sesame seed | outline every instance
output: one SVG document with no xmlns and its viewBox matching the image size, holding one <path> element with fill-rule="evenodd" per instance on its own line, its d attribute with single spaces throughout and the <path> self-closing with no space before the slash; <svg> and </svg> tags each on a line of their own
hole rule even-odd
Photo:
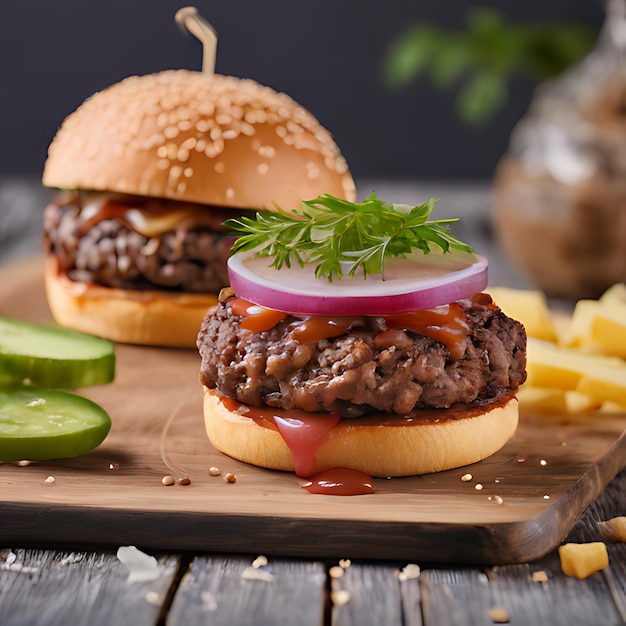
<svg viewBox="0 0 626 626">
<path fill-rule="evenodd" d="M 467 473 L 462 476 L 461 477 L 461 481 L 466 482 L 471 481 L 473 477 L 472 474 L 468 473 Z"/>
<path fill-rule="evenodd" d="M 161 481 L 164 486 L 170 486 L 174 485 L 176 481 L 175 480 L 171 475 L 167 475 L 163 477 Z"/>
<path fill-rule="evenodd" d="M 165 170 L 169 168 L 170 166 L 170 161 L 167 159 L 159 159 L 161 160 L 157 161 L 156 166 L 158 170 Z"/>
<path fill-rule="evenodd" d="M 202 119 L 197 122 L 196 123 L 196 130 L 197 130 L 202 133 L 208 132 L 210 130 L 211 126 L 207 120 Z"/>
<path fill-rule="evenodd" d="M 194 170 L 190 167 L 186 167 L 183 173 L 183 175 L 187 178 L 191 178 L 193 175 Z"/>
<path fill-rule="evenodd" d="M 340 578 L 344 575 L 344 571 L 345 571 L 342 567 L 338 566 L 334 566 L 329 569 L 329 574 L 331 578 Z"/>
<path fill-rule="evenodd" d="M 184 486 L 190 485 L 191 483 L 191 481 L 189 477 L 182 477 L 178 480 L 178 484 Z"/>
<path fill-rule="evenodd" d="M 276 154 L 276 151 L 274 147 L 269 145 L 263 145 L 258 148 L 258 153 L 261 157 L 266 158 L 274 158 Z"/>
<path fill-rule="evenodd" d="M 266 163 L 261 163 L 257 166 L 257 170 L 259 174 L 265 174 L 268 172 L 269 168 L 268 164 Z"/>
<path fill-rule="evenodd" d="M 177 153 L 177 157 L 178 161 L 183 162 L 187 161 L 188 160 L 190 155 L 189 150 L 186 149 L 181 147 L 178 151 Z"/>
<path fill-rule="evenodd" d="M 230 187 L 226 190 L 226 197 L 229 199 L 233 199 L 235 194 L 234 188 Z"/>
<path fill-rule="evenodd" d="M 483 490 L 483 485 L 481 483 L 477 483 L 474 487 L 477 491 Z"/>
<path fill-rule="evenodd" d="M 263 555 L 259 555 L 252 563 L 252 567 L 256 569 L 257 568 L 264 567 L 268 565 L 268 558 Z"/>
<path fill-rule="evenodd" d="M 180 132 L 179 128 L 176 126 L 168 126 L 164 129 L 163 133 L 166 138 L 175 138 Z"/>
<path fill-rule="evenodd" d="M 209 475 L 212 476 L 219 476 L 221 475 L 221 471 L 218 467 L 212 466 L 211 466 L 208 471 Z"/>
<path fill-rule="evenodd" d="M 166 158 L 168 155 L 168 151 L 167 147 L 162 145 L 157 150 L 157 156 L 161 158 Z"/>
<path fill-rule="evenodd" d="M 227 483 L 235 483 L 237 480 L 237 478 L 235 474 L 231 473 L 227 473 L 224 477 L 224 481 Z"/>
<path fill-rule="evenodd" d="M 216 115 L 215 120 L 219 125 L 227 125 L 231 123 L 232 123 L 233 119 L 231 115 L 225 114 L 220 114 Z"/>
<path fill-rule="evenodd" d="M 214 164 L 214 170 L 218 173 L 223 173 L 225 170 L 225 164 L 222 162 L 218 162 Z"/>
<path fill-rule="evenodd" d="M 235 139 L 239 134 L 236 130 L 232 129 L 228 129 L 230 130 L 225 130 L 222 134 L 222 138 L 226 140 Z"/>
<path fill-rule="evenodd" d="M 47 484 L 53 484 L 57 481 L 56 480 L 53 476 L 48 476 L 45 480 L 44 482 Z"/>
</svg>

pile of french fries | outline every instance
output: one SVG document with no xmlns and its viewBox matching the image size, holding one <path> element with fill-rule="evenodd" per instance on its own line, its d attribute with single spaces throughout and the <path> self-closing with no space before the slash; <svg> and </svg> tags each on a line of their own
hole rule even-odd
<svg viewBox="0 0 626 626">
<path fill-rule="evenodd" d="M 487 290 L 503 311 L 524 324 L 528 335 L 527 365 L 528 379 L 518 392 L 521 413 L 555 415 L 589 413 L 626 413 L 626 285 L 622 283 L 609 288 L 598 300 L 579 300 L 571 316 L 556 313 L 550 310 L 543 292 L 496 287 Z"/>
</svg>

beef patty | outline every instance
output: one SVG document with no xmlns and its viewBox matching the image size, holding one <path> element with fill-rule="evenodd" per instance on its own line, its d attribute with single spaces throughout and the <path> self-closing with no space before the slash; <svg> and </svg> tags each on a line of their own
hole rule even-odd
<svg viewBox="0 0 626 626">
<path fill-rule="evenodd" d="M 356 317 L 343 335 L 301 344 L 294 336 L 294 330 L 303 319 L 289 316 L 267 331 L 256 333 L 241 327 L 241 317 L 234 314 L 228 300 L 220 303 L 212 314 L 206 317 L 200 330 L 197 343 L 202 360 L 200 379 L 202 384 L 244 404 L 311 411 L 337 411 L 346 417 L 356 417 L 375 411 L 405 415 L 416 408 L 446 408 L 458 403 L 487 404 L 517 389 L 526 379 L 526 334 L 522 324 L 508 317 L 495 305 L 487 294 L 479 294 L 458 303 L 468 331 L 459 348 L 452 352 L 443 344 L 423 334 L 399 328 L 389 328 L 385 317 Z"/>
<path fill-rule="evenodd" d="M 44 210 L 44 250 L 58 257 L 60 269 L 68 274 L 71 279 L 117 288 L 146 290 L 159 289 L 197 293 L 215 293 L 228 284 L 226 264 L 234 239 L 220 225 L 227 219 L 251 212 L 133 196 L 111 196 L 76 192 L 69 194 L 61 194 Z M 175 228 L 150 236 L 138 232 L 127 218 L 127 211 L 137 208 L 165 218 L 170 209 L 195 213 L 195 219 L 178 223 Z M 199 226 L 197 216 L 202 218 Z"/>
</svg>

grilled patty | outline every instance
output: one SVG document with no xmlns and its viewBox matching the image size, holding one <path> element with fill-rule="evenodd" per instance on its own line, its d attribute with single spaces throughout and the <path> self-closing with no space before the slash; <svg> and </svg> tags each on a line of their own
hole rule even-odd
<svg viewBox="0 0 626 626">
<path fill-rule="evenodd" d="M 293 335 L 293 330 L 303 319 L 289 316 L 268 331 L 256 333 L 241 327 L 242 318 L 234 314 L 228 300 L 219 304 L 215 311 L 204 320 L 198 338 L 198 346 L 202 359 L 200 380 L 204 385 L 244 404 L 311 411 L 336 411 L 347 417 L 356 417 L 376 411 L 405 415 L 418 408 L 448 408 L 458 403 L 473 404 L 488 404 L 516 390 L 526 379 L 526 334 L 522 324 L 506 316 L 485 293 L 458 302 L 468 330 L 459 349 L 452 353 L 445 345 L 423 334 L 400 328 L 389 328 L 384 317 L 357 317 L 343 335 L 306 343 L 299 342 Z"/>
<path fill-rule="evenodd" d="M 110 287 L 145 290 L 160 289 L 198 293 L 215 293 L 228 284 L 226 264 L 234 238 L 224 232 L 221 223 L 228 218 L 240 216 L 244 211 L 211 207 L 202 207 L 204 225 L 182 224 L 157 236 L 148 237 L 135 230 L 124 217 L 124 207 L 131 209 L 135 207 L 165 213 L 169 206 L 181 207 L 184 203 L 131 196 L 116 198 L 113 207 L 101 198 L 94 212 L 93 194 L 74 193 L 61 195 L 44 210 L 44 249 L 59 258 L 59 267 L 73 279 Z"/>
</svg>

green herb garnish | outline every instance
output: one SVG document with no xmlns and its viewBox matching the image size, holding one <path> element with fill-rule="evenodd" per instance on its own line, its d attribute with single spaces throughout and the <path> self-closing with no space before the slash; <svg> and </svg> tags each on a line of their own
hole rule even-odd
<svg viewBox="0 0 626 626">
<path fill-rule="evenodd" d="M 315 273 L 316 278 L 325 276 L 330 281 L 347 273 L 352 278 L 360 268 L 364 277 L 370 274 L 382 274 L 385 260 L 390 257 L 404 257 L 416 249 L 429 255 L 432 246 L 438 246 L 445 254 L 452 248 L 471 253 L 474 249 L 449 233 L 448 224 L 458 221 L 458 218 L 427 221 L 436 203 L 435 198 L 414 207 L 383 202 L 373 192 L 364 202 L 354 203 L 326 194 L 302 203 L 306 208 L 287 212 L 277 207 L 278 211 L 258 211 L 255 219 L 243 217 L 226 221 L 224 225 L 241 234 L 233 246 L 232 253 L 254 251 L 256 256 L 274 257 L 271 268 L 290 267 L 293 259 L 300 265 L 316 264 Z"/>
</svg>

